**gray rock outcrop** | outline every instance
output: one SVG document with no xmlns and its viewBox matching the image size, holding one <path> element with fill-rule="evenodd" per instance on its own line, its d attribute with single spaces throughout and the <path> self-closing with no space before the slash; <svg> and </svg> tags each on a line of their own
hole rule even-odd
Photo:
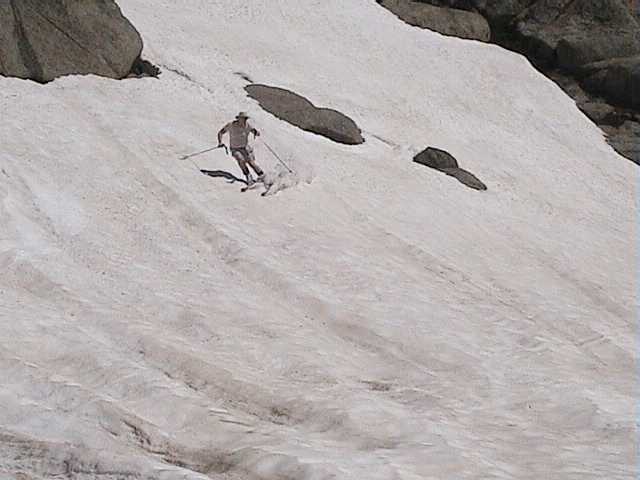
<svg viewBox="0 0 640 480">
<path fill-rule="evenodd" d="M 258 101 L 262 108 L 281 119 L 304 130 L 324 136 L 336 142 L 352 145 L 360 144 L 364 142 L 360 129 L 352 119 L 342 113 L 332 109 L 316 107 L 307 99 L 286 89 L 257 84 L 252 84 L 244 87 L 250 97 Z"/>
<path fill-rule="evenodd" d="M 130 74 L 134 65 L 139 58 L 143 47 L 142 39 L 134 27 L 122 14 L 117 4 L 112 0 L 2 0 L 0 4 L 0 74 L 45 83 L 63 75 L 76 74 L 93 74 L 120 79 Z"/>
<path fill-rule="evenodd" d="M 483 16 L 477 13 L 458 9 L 450 9 L 409 0 L 378 0 L 378 2 L 408 24 L 435 31 L 445 35 L 488 42 L 491 36 L 490 26 Z"/>
<path fill-rule="evenodd" d="M 470 188 L 477 190 L 487 190 L 487 186 L 474 175 L 470 172 L 459 167 L 457 160 L 449 153 L 443 150 L 431 147 L 428 147 L 414 157 L 414 162 L 437 170 L 455 178 L 460 182 Z"/>
</svg>

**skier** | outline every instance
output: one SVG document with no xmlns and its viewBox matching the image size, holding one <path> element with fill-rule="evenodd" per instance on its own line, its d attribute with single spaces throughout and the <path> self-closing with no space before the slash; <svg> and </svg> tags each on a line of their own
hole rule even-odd
<svg viewBox="0 0 640 480">
<path fill-rule="evenodd" d="M 218 147 L 223 146 L 222 136 L 228 132 L 230 139 L 230 146 L 231 154 L 236 160 L 246 178 L 247 186 L 252 186 L 255 182 L 249 169 L 249 165 L 258 176 L 256 181 L 262 181 L 264 177 L 264 172 L 256 163 L 252 148 L 248 144 L 249 134 L 252 133 L 255 139 L 261 133 L 249 124 L 248 119 L 248 115 L 244 112 L 239 112 L 235 120 L 225 125 L 218 133 Z"/>
</svg>

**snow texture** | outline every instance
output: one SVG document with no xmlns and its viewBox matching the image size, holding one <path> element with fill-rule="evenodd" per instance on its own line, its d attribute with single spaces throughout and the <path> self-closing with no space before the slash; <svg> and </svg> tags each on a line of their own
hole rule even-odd
<svg viewBox="0 0 640 480">
<path fill-rule="evenodd" d="M 308 162 L 298 160 L 289 155 L 284 163 L 276 164 L 271 171 L 265 172 L 264 183 L 265 189 L 262 195 L 273 195 L 283 190 L 294 187 L 301 184 L 311 184 L 315 176 L 313 165 Z"/>
<path fill-rule="evenodd" d="M 0 479 L 327 479 L 635 479 L 636 426 L 635 421 L 636 197 L 637 167 L 616 154 L 569 97 L 519 56 L 492 45 L 446 37 L 406 25 L 371 0 L 120 0 L 123 11 L 144 37 L 147 58 L 164 70 L 160 79 L 114 81 L 93 76 L 65 77 L 45 86 L 0 77 L 0 446 Z M 215 144 L 215 132 L 240 110 L 247 110 L 271 147 L 300 170 L 298 180 L 287 178 L 260 140 L 254 143 L 258 162 L 287 188 L 264 198 L 202 174 L 179 156 Z M 340 145 L 277 120 L 245 96 L 242 79 L 237 71 L 257 82 L 282 86 L 350 116 L 362 127 L 367 142 L 358 146 Z M 489 186 L 479 193 L 410 160 L 427 145 L 448 150 Z M 240 173 L 233 160 L 218 150 L 196 158 L 199 168 Z"/>
</svg>

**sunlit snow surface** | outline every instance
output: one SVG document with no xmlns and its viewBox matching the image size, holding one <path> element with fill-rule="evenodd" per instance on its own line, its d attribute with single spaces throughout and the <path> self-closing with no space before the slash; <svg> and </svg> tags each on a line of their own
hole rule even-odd
<svg viewBox="0 0 640 480">
<path fill-rule="evenodd" d="M 524 58 L 494 46 L 446 37 L 406 25 L 370 0 L 120 0 L 121 8 L 145 38 L 146 57 L 162 69 L 161 79 L 115 81 L 94 77 L 68 77 L 46 85 L 0 78 L 0 479 L 147 479 L 633 479 L 636 472 L 635 380 L 636 166 L 614 153 L 598 130 L 553 83 L 536 72 Z M 184 162 L 179 156 L 215 145 L 215 132 L 239 110 L 249 111 L 264 140 L 299 173 L 296 179 L 281 178 L 283 189 L 263 199 L 256 190 L 240 194 L 240 184 L 199 174 L 197 167 L 241 175 L 234 161 L 220 149 Z M 362 146 L 345 146 L 299 130 L 262 111 L 242 90 L 246 83 L 237 71 L 260 83 L 286 88 L 353 117 L 367 138 Z M 471 191 L 452 178 L 411 162 L 412 156 L 429 145 L 448 150 L 489 187 L 487 192 Z M 259 139 L 254 146 L 260 164 L 275 176 L 279 164 Z"/>
</svg>

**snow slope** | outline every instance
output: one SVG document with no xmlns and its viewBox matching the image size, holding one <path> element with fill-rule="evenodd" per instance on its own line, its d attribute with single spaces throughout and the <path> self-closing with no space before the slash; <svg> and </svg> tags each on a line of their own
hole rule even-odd
<svg viewBox="0 0 640 480">
<path fill-rule="evenodd" d="M 163 69 L 161 78 L 117 82 L 95 77 L 67 77 L 45 86 L 0 77 L 0 375 L 0 479 L 148 479 L 635 479 L 635 427 L 636 166 L 614 153 L 597 129 L 554 84 L 536 72 L 522 57 L 493 46 L 441 36 L 405 25 L 389 12 L 366 0 L 119 0 L 123 11 L 144 36 L 147 57 Z M 178 156 L 212 145 L 216 130 L 240 109 L 250 111 L 265 140 L 309 180 L 265 198 L 219 179 L 204 176 Z M 363 128 L 367 143 L 353 147 L 336 144 L 278 121 L 246 97 L 237 71 L 258 82 L 292 89 L 315 103 L 348 113 Z M 446 149 L 490 187 L 487 192 L 471 191 L 451 178 L 411 162 L 412 155 L 429 145 Z M 196 158 L 198 167 L 239 173 L 233 161 L 219 150 Z M 260 141 L 254 146 L 261 165 L 273 172 L 278 165 Z"/>
</svg>

